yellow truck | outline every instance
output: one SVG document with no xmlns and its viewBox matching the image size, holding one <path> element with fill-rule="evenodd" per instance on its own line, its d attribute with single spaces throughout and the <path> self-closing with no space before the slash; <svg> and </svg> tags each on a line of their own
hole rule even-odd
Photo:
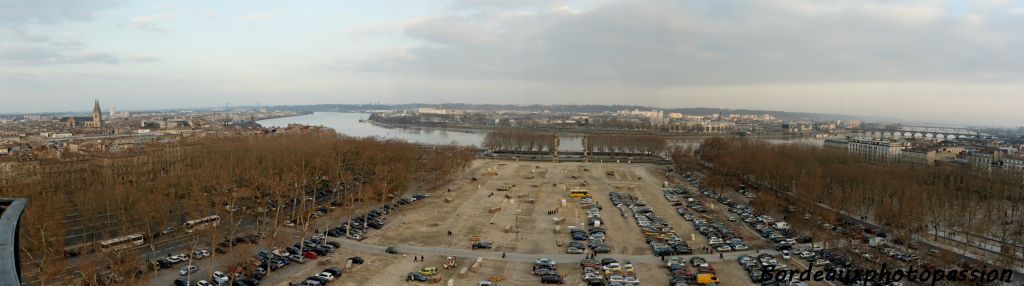
<svg viewBox="0 0 1024 286">
<path fill-rule="evenodd" d="M 696 279 L 697 284 L 700 285 L 716 285 L 720 282 L 716 275 L 714 274 L 708 273 L 705 273 L 701 274 L 697 274 Z"/>
</svg>

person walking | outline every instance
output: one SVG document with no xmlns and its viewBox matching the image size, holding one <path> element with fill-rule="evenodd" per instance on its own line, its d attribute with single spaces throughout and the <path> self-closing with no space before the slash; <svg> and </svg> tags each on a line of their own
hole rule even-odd
<svg viewBox="0 0 1024 286">
<path fill-rule="evenodd" d="M 413 256 L 414 260 L 414 262 L 417 262 L 418 257 L 417 256 Z"/>
<path fill-rule="evenodd" d="M 720 260 L 724 260 L 724 254 L 720 252 L 719 251 Z"/>
<path fill-rule="evenodd" d="M 504 252 L 502 252 L 502 257 L 503 259 L 506 258 L 506 253 Z"/>
</svg>

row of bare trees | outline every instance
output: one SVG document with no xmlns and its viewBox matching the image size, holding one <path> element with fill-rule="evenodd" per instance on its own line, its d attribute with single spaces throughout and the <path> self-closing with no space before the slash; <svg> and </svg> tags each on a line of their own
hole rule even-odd
<svg viewBox="0 0 1024 286">
<path fill-rule="evenodd" d="M 845 152 L 801 144 L 773 144 L 763 141 L 717 138 L 706 139 L 697 150 L 678 150 L 672 154 L 678 168 L 685 169 L 700 167 L 708 169 L 709 176 L 705 180 L 706 185 L 713 187 L 743 183 L 775 191 L 786 199 L 781 202 L 772 203 L 762 199 L 765 207 L 772 205 L 779 207 L 791 205 L 802 213 L 817 210 L 823 205 L 857 217 L 871 219 L 903 237 L 922 237 L 931 234 L 934 240 L 936 232 L 969 232 L 1019 244 L 1024 241 L 1024 186 L 1019 173 L 1007 173 L 979 174 L 964 166 L 951 165 L 933 166 L 898 165 L 880 165 L 849 155 Z M 996 256 L 1011 265 L 1015 262 L 1008 255 Z"/>
<path fill-rule="evenodd" d="M 660 136 L 652 135 L 635 135 L 613 134 L 588 134 L 586 137 L 586 143 L 584 147 L 591 153 L 600 154 L 602 153 L 616 155 L 628 154 L 649 155 L 654 155 L 663 152 L 666 147 L 666 140 Z"/>
<path fill-rule="evenodd" d="M 64 257 L 64 249 L 78 247 L 86 253 L 73 264 L 85 274 L 104 272 L 86 269 L 86 265 L 105 265 L 119 279 L 135 279 L 140 261 L 136 252 L 87 254 L 92 242 L 133 233 L 144 233 L 149 247 L 142 252 L 155 253 L 164 246 L 156 236 L 169 227 L 180 227 L 185 220 L 216 214 L 222 218 L 219 229 L 202 234 L 198 232 L 186 240 L 198 243 L 200 236 L 210 244 L 203 247 L 213 250 L 217 243 L 245 230 L 264 232 L 274 240 L 284 220 L 290 220 L 305 224 L 318 207 L 309 198 L 328 193 L 331 204 L 350 214 L 370 205 L 414 192 L 431 189 L 443 184 L 455 173 L 466 167 L 472 159 L 472 151 L 456 146 L 422 146 L 394 140 L 348 138 L 319 133 L 252 135 L 239 134 L 228 138 L 197 138 L 143 147 L 148 148 L 181 148 L 174 160 L 132 160 L 177 166 L 153 166 L 145 168 L 127 168 L 127 174 L 118 174 L 132 178 L 153 178 L 145 180 L 117 180 L 103 177 L 110 172 L 69 167 L 68 172 L 89 172 L 85 175 L 54 176 L 46 180 L 67 178 L 67 181 L 13 185 L 0 190 L 0 196 L 25 197 L 29 202 L 21 221 L 21 243 L 24 268 L 31 278 L 48 284 L 57 275 L 67 273 L 68 259 Z M 155 156 L 165 153 L 140 152 L 138 156 Z"/>
<path fill-rule="evenodd" d="M 496 130 L 498 131 L 489 132 L 482 143 L 483 147 L 498 152 L 516 152 L 535 153 L 550 152 L 558 148 L 555 144 L 555 136 L 552 134 L 511 130 Z"/>
</svg>

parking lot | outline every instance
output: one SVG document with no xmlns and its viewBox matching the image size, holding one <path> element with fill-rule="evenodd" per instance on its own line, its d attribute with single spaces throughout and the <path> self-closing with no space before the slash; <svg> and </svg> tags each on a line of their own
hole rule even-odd
<svg viewBox="0 0 1024 286">
<path fill-rule="evenodd" d="M 750 276 L 736 260 L 742 255 L 777 254 L 767 241 L 751 233 L 743 233 L 751 248 L 727 252 L 720 258 L 718 253 L 704 250 L 710 241 L 678 212 L 679 207 L 665 198 L 666 177 L 663 166 L 651 164 L 522 162 L 493 160 L 478 160 L 449 184 L 385 212 L 364 219 L 384 221 L 380 229 L 362 226 L 362 239 L 330 235 L 315 243 L 330 242 L 339 245 L 336 250 L 302 263 L 294 263 L 269 273 L 260 281 L 260 285 L 285 285 L 301 283 L 333 266 L 345 270 L 331 285 L 413 285 L 452 281 L 453 285 L 473 285 L 492 280 L 501 285 L 534 285 L 553 276 L 570 285 L 584 285 L 584 278 L 599 276 L 607 280 L 637 282 L 641 285 L 668 285 L 673 276 L 665 261 L 688 261 L 697 255 L 704 258 L 722 285 L 750 285 Z M 699 214 L 703 219 L 725 221 L 729 213 L 698 193 L 697 197 L 712 211 Z M 332 214 L 320 218 L 316 225 L 330 230 L 346 223 L 348 219 Z M 597 250 L 593 262 L 617 262 L 595 268 L 580 264 Z M 653 246 L 687 250 L 659 256 Z M 253 253 L 274 248 L 267 242 L 250 247 Z M 199 274 L 206 276 L 218 266 L 201 264 Z M 364 262 L 346 269 L 346 261 L 357 256 Z M 538 261 L 545 259 L 558 263 L 542 269 L 538 270 Z M 740 220 L 729 225 L 738 232 L 748 231 Z M 706 269 L 687 266 L 686 271 L 705 273 Z M 649 244 L 651 237 L 659 238 L 660 244 Z M 633 207 L 615 206 L 612 199 Z M 679 182 L 669 181 L 668 186 L 679 186 Z M 385 253 L 390 246 L 396 253 Z M 571 237 L 574 232 L 585 237 Z"/>
<path fill-rule="evenodd" d="M 399 196 L 389 202 L 353 206 L 356 215 L 321 206 L 310 225 L 285 227 L 276 237 L 253 233 L 222 239 L 217 245 L 196 242 L 191 248 L 207 250 L 151 259 L 162 267 L 150 282 L 156 285 L 185 284 L 175 280 L 189 273 L 193 281 L 224 282 L 232 277 L 242 285 L 411 285 L 450 282 L 454 285 L 476 285 L 489 280 L 501 285 L 533 285 L 542 282 L 582 285 L 602 281 L 626 285 L 685 285 L 671 283 L 716 280 L 722 285 L 751 285 L 763 266 L 773 265 L 799 271 L 814 265 L 815 269 L 871 268 L 885 263 L 891 266 L 945 269 L 941 252 L 894 240 L 881 229 L 841 220 L 825 220 L 820 213 L 795 214 L 782 207 L 765 212 L 751 207 L 753 197 L 774 195 L 738 185 L 713 190 L 701 184 L 701 174 L 678 175 L 662 165 L 648 164 L 475 160 L 470 168 L 455 176 L 449 184 L 426 192 Z M 841 285 L 845 282 L 788 282 L 768 285 Z M 346 264 L 355 256 L 364 263 Z M 313 240 L 314 230 L 327 234 Z M 784 247 L 792 247 L 787 255 L 780 255 Z M 801 225 L 792 230 L 786 221 Z"/>
<path fill-rule="evenodd" d="M 426 199 L 387 215 L 387 224 L 361 241 L 337 239 L 348 243 L 339 250 L 347 256 L 357 255 L 365 258 L 366 264 L 354 267 L 335 283 L 341 285 L 369 285 L 426 284 L 430 282 L 406 281 L 411 272 L 418 272 L 426 267 L 437 267 L 437 273 L 431 276 L 444 282 L 452 278 L 455 285 L 477 285 L 481 281 L 496 279 L 499 285 L 536 285 L 541 277 L 532 275 L 536 259 L 547 258 L 560 262 L 554 271 L 569 285 L 583 285 L 583 268 L 579 262 L 594 250 L 586 246 L 583 253 L 567 254 L 567 247 L 572 240 L 569 229 L 589 230 L 588 208 L 593 207 L 600 218 L 600 227 L 606 231 L 602 241 L 610 248 L 609 253 L 598 253 L 596 259 L 612 258 L 632 266 L 632 275 L 643 285 L 667 285 L 672 277 L 659 256 L 655 256 L 631 210 L 621 211 L 612 204 L 609 194 L 613 192 L 630 196 L 644 203 L 696 252 L 680 258 L 684 260 L 696 255 L 704 256 L 721 277 L 721 285 L 748 285 L 750 280 L 735 258 L 744 253 L 753 253 L 753 249 L 740 253 L 731 253 L 720 259 L 717 254 L 701 254 L 708 241 L 695 231 L 693 223 L 676 214 L 673 206 L 663 198 L 662 188 L 665 181 L 661 166 L 650 164 L 602 163 L 562 163 L 477 160 L 471 168 Z M 587 205 L 579 205 L 580 200 L 569 196 L 571 190 L 585 190 L 593 200 Z M 320 270 L 314 267 L 291 276 L 291 280 L 270 280 L 281 283 L 295 282 Z M 448 256 L 457 256 L 458 266 L 448 269 L 442 267 Z M 471 245 L 481 241 L 490 242 L 492 248 L 473 250 Z M 382 247 L 397 246 L 399 254 L 385 254 Z M 478 257 L 484 258 L 477 269 L 472 267 Z M 413 256 L 423 255 L 424 261 L 414 261 Z M 462 276 L 458 273 L 464 268 L 470 269 Z"/>
</svg>

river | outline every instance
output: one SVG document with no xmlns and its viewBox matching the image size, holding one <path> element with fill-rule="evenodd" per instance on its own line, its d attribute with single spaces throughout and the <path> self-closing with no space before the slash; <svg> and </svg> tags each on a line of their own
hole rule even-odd
<svg viewBox="0 0 1024 286">
<path fill-rule="evenodd" d="M 412 142 L 426 144 L 453 144 L 469 146 L 480 146 L 486 135 L 486 131 L 477 131 L 471 132 L 450 130 L 438 128 L 390 128 L 360 121 L 368 118 L 371 114 L 367 113 L 317 112 L 313 114 L 256 121 L 264 127 L 284 127 L 290 124 L 299 124 L 329 127 L 344 135 L 355 137 L 377 137 L 391 139 L 400 139 Z M 582 146 L 581 138 L 577 136 L 561 136 L 559 151 L 582 151 Z M 694 148 L 700 145 L 701 138 L 686 138 L 684 139 L 668 139 L 669 146 L 689 146 Z M 799 139 L 769 139 L 768 141 L 774 143 L 780 143 L 799 142 L 821 146 L 821 139 L 809 138 L 801 138 Z"/>
</svg>

